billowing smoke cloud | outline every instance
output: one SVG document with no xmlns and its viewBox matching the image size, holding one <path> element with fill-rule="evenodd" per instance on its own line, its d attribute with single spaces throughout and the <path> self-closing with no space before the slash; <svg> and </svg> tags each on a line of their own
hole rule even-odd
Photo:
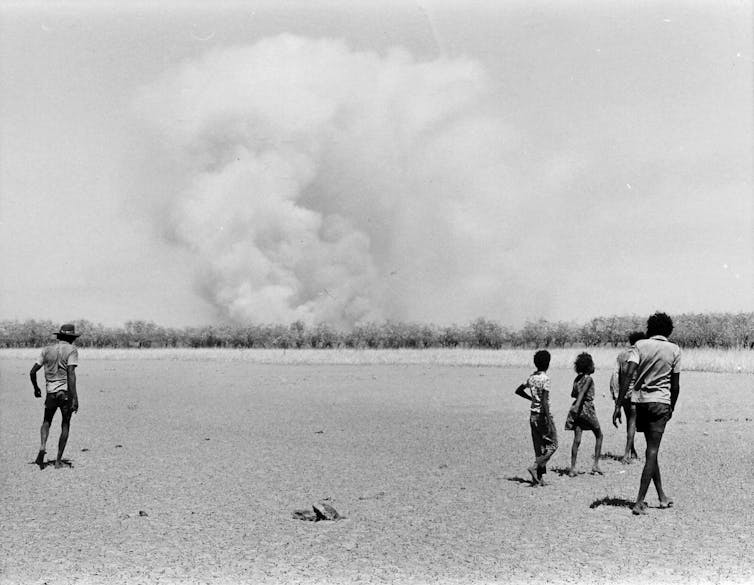
<svg viewBox="0 0 754 585">
<path fill-rule="evenodd" d="M 196 259 L 201 293 L 228 317 L 240 321 L 329 323 L 345 325 L 365 320 L 391 319 L 460 322 L 482 315 L 498 316 L 510 309 L 512 228 L 516 208 L 505 158 L 511 134 L 496 114 L 485 71 L 473 61 L 461 59 L 420 62 L 401 49 L 384 54 L 352 51 L 344 42 L 308 39 L 286 35 L 261 41 L 250 47 L 218 50 L 179 68 L 144 90 L 138 101 L 141 114 L 151 122 L 161 142 L 161 156 L 170 161 L 174 185 L 160 193 L 161 219 L 171 240 L 188 248 Z"/>
</svg>

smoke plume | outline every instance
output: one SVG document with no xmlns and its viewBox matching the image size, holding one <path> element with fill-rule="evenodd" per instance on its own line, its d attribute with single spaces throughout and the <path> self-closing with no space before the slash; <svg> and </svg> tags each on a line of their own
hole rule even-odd
<svg viewBox="0 0 754 585">
<path fill-rule="evenodd" d="M 341 41 L 306 39 L 287 35 L 266 39 L 248 47 L 217 50 L 170 72 L 141 93 L 137 106 L 156 133 L 165 165 L 170 167 L 171 185 L 159 193 L 159 217 L 168 239 L 187 248 L 195 259 L 200 292 L 229 319 L 248 322 L 325 322 L 344 326 L 366 320 L 396 319 L 441 322 L 461 321 L 482 315 L 498 316 L 512 308 L 511 227 L 516 208 L 506 156 L 511 134 L 495 111 L 485 70 L 466 59 L 419 61 L 401 49 L 382 54 L 354 51 Z"/>
</svg>

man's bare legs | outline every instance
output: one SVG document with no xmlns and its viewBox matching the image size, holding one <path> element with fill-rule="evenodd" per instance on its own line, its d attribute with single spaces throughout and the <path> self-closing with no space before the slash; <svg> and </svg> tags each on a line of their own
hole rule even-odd
<svg viewBox="0 0 754 585">
<path fill-rule="evenodd" d="M 42 424 L 40 431 L 40 451 L 45 453 L 46 449 L 46 444 L 48 439 L 51 421 L 45 420 Z"/>
<path fill-rule="evenodd" d="M 35 462 L 40 468 L 44 468 L 44 458 L 46 451 L 46 444 L 49 436 L 49 432 L 51 423 L 51 417 L 48 421 L 48 417 L 45 415 L 40 431 L 40 446 L 38 454 Z"/>
<path fill-rule="evenodd" d="M 645 464 L 642 473 L 639 490 L 636 501 L 632 509 L 633 514 L 642 514 L 646 513 L 645 497 L 649 487 L 650 482 L 654 483 L 660 502 L 660 507 L 671 507 L 672 501 L 668 499 L 662 487 L 661 475 L 658 462 L 658 453 L 663 434 L 662 432 L 647 431 L 645 437 L 647 443 Z"/>
<path fill-rule="evenodd" d="M 582 436 L 582 429 L 579 427 L 574 427 L 574 437 L 571 452 L 571 465 L 568 471 L 568 477 L 574 477 L 577 475 L 576 468 L 576 464 L 578 452 Z"/>
<path fill-rule="evenodd" d="M 59 439 L 58 448 L 58 452 L 57 457 L 55 463 L 55 468 L 60 468 L 63 466 L 62 459 L 63 454 L 66 446 L 69 434 L 71 414 L 70 416 L 70 412 L 68 415 L 63 415 L 61 429 L 61 434 Z"/>
<path fill-rule="evenodd" d="M 48 439 L 51 425 L 55 411 L 46 411 L 44 419 L 40 431 L 40 448 L 35 462 L 42 470 L 45 465 L 46 444 Z M 70 411 L 66 413 L 61 411 L 62 418 L 61 427 L 61 433 L 59 439 L 57 456 L 54 467 L 59 468 L 63 467 L 62 457 L 66 447 L 69 435 L 71 415 Z"/>
<path fill-rule="evenodd" d="M 636 408 L 632 403 L 630 406 L 623 408 L 626 415 L 627 429 L 627 437 L 625 451 L 622 460 L 623 463 L 629 463 L 631 459 L 637 459 L 638 455 L 635 446 L 636 420 Z"/>
<path fill-rule="evenodd" d="M 601 455 L 601 450 L 603 439 L 603 435 L 600 428 L 593 430 L 595 437 L 595 445 L 594 460 L 592 470 L 592 474 L 596 474 L 603 475 L 603 473 L 599 466 L 599 463 Z"/>
</svg>

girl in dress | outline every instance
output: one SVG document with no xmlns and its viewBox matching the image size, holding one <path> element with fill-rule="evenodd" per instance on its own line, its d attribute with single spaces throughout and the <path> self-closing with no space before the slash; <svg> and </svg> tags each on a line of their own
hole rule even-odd
<svg viewBox="0 0 754 585">
<path fill-rule="evenodd" d="M 592 357 L 587 353 L 580 353 L 573 364 L 577 375 L 574 381 L 571 395 L 575 400 L 569 411 L 565 425 L 565 430 L 574 430 L 574 438 L 571 453 L 571 464 L 568 474 L 571 478 L 577 475 L 576 468 L 577 455 L 581 440 L 582 431 L 591 430 L 595 436 L 595 446 L 594 461 L 591 473 L 603 475 L 599 465 L 603 437 L 594 406 L 594 383 L 591 375 L 595 369 Z"/>
</svg>

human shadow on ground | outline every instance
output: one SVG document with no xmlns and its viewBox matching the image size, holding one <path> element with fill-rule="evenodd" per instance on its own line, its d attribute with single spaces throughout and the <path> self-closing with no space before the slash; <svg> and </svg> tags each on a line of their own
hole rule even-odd
<svg viewBox="0 0 754 585">
<path fill-rule="evenodd" d="M 529 486 L 533 485 L 531 479 L 524 478 L 515 476 L 510 476 L 512 477 L 506 477 L 505 479 L 512 482 L 529 485 Z"/>
<path fill-rule="evenodd" d="M 49 466 L 54 468 L 55 460 L 53 459 L 49 459 L 45 461 L 40 465 L 39 465 L 34 461 L 29 462 L 29 464 L 34 465 L 38 465 L 40 469 L 43 469 Z M 62 467 L 73 468 L 73 462 L 69 459 L 61 459 Z"/>
<path fill-rule="evenodd" d="M 616 461 L 621 463 L 625 463 L 622 454 L 617 454 L 610 452 L 605 452 L 600 455 L 600 460 L 611 460 Z M 630 463 L 635 462 L 640 460 L 640 457 L 632 457 L 628 462 Z"/>
<path fill-rule="evenodd" d="M 569 472 L 569 468 L 563 467 L 556 467 L 554 468 L 550 468 L 549 471 L 558 475 L 559 476 L 567 476 Z M 577 472 L 577 474 L 581 474 L 584 472 Z"/>
<path fill-rule="evenodd" d="M 593 509 L 597 508 L 601 506 L 624 507 L 630 508 L 633 507 L 634 503 L 633 501 L 622 498 L 607 497 L 603 497 L 603 498 L 596 500 L 590 504 L 589 508 Z"/>
</svg>

